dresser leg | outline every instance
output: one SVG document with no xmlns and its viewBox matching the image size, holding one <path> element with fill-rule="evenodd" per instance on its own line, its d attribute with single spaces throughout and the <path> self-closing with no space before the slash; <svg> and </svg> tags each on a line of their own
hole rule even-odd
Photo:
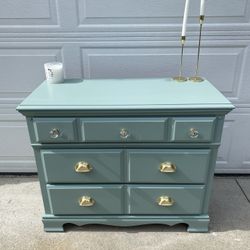
<svg viewBox="0 0 250 250">
<path fill-rule="evenodd" d="M 55 221 L 51 221 L 47 220 L 48 221 L 43 220 L 44 227 L 44 231 L 47 232 L 64 232 L 64 229 L 63 224 L 65 223 Z"/>
<path fill-rule="evenodd" d="M 191 233 L 204 233 L 209 231 L 208 225 L 209 227 L 209 221 L 193 221 L 188 223 L 188 227 L 187 231 Z"/>
</svg>

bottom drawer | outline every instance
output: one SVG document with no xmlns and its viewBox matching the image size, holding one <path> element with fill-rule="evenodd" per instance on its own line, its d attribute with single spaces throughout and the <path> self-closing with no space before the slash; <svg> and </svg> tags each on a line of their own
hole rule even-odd
<svg viewBox="0 0 250 250">
<path fill-rule="evenodd" d="M 205 189 L 205 185 L 120 185 L 109 185 L 104 185 L 47 185 L 47 187 L 52 213 L 56 215 L 96 215 L 100 214 L 104 215 L 117 214 L 138 214 L 158 215 L 162 214 L 169 215 L 173 214 L 178 215 L 183 214 L 198 214 L 202 213 L 202 208 Z"/>
<path fill-rule="evenodd" d="M 205 186 L 201 185 L 197 185 L 169 186 L 150 186 L 143 185 L 139 186 L 129 186 L 128 188 L 129 210 L 129 214 L 193 214 L 199 214 L 202 212 L 202 208 L 203 200 L 204 196 Z"/>
<path fill-rule="evenodd" d="M 77 186 L 69 185 L 65 186 L 55 185 L 47 185 L 48 192 L 52 210 L 52 213 L 56 215 L 69 215 L 102 214 L 122 214 L 123 210 L 122 185 L 105 185 L 105 187 L 101 186 L 91 186 L 75 185 Z"/>
</svg>

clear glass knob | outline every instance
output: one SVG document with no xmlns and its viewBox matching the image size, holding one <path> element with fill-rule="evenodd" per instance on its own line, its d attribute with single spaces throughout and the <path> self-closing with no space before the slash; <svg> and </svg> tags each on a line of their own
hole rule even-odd
<svg viewBox="0 0 250 250">
<path fill-rule="evenodd" d="M 53 128 L 49 133 L 51 138 L 55 139 L 59 137 L 60 135 L 60 130 L 56 128 Z"/>
<path fill-rule="evenodd" d="M 197 138 L 198 138 L 199 134 L 198 130 L 194 128 L 190 128 L 189 133 L 189 137 L 194 139 Z"/>
<path fill-rule="evenodd" d="M 129 133 L 126 129 L 122 128 L 120 131 L 120 137 L 123 139 L 127 139 L 129 137 Z"/>
</svg>

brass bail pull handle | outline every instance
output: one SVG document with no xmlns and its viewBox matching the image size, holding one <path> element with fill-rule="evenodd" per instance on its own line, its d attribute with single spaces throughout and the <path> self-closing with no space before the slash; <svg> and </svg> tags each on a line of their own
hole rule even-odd
<svg viewBox="0 0 250 250">
<path fill-rule="evenodd" d="M 95 200 L 89 196 L 83 196 L 79 198 L 79 206 L 84 207 L 89 207 L 94 205 L 95 204 Z"/>
<path fill-rule="evenodd" d="M 167 196 L 161 196 L 157 199 L 156 203 L 157 202 L 159 206 L 168 207 L 173 206 L 175 202 L 174 201 L 171 197 Z"/>
<path fill-rule="evenodd" d="M 165 173 L 172 173 L 176 172 L 176 165 L 170 162 L 164 162 L 160 164 L 160 172 Z"/>
<path fill-rule="evenodd" d="M 93 168 L 92 167 L 89 163 L 84 161 L 82 161 L 78 162 L 75 166 L 75 172 L 80 173 L 86 173 L 91 172 Z"/>
</svg>

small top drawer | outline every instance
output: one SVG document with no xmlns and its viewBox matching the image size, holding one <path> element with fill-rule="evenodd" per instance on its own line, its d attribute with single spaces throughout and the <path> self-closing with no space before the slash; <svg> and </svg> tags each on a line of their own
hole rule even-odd
<svg viewBox="0 0 250 250">
<path fill-rule="evenodd" d="M 171 134 L 170 141 L 175 142 L 209 142 L 213 140 L 214 138 L 215 123 L 216 119 L 215 117 L 200 117 L 202 118 L 194 117 L 178 117 L 172 119 L 171 128 Z"/>
<path fill-rule="evenodd" d="M 35 137 L 35 141 L 40 142 L 50 143 L 69 142 L 73 142 L 77 141 L 77 134 L 76 119 L 74 118 L 35 118 L 34 117 L 33 122 Z"/>
<path fill-rule="evenodd" d="M 71 117 L 59 118 L 42 117 L 40 118 L 33 118 L 31 122 L 32 130 L 32 141 L 43 143 L 59 143 L 82 142 L 94 142 L 98 143 L 105 142 L 116 142 L 120 143 L 133 142 L 144 143 L 151 142 L 210 142 L 215 139 L 216 117 L 175 117 L 169 118 L 165 117 L 123 118 L 69 118 Z"/>
<path fill-rule="evenodd" d="M 81 119 L 82 140 L 88 142 L 161 142 L 166 140 L 166 132 L 167 124 L 166 126 L 167 118 L 106 118 L 100 119 L 96 118 L 90 118 L 88 119 Z"/>
</svg>

